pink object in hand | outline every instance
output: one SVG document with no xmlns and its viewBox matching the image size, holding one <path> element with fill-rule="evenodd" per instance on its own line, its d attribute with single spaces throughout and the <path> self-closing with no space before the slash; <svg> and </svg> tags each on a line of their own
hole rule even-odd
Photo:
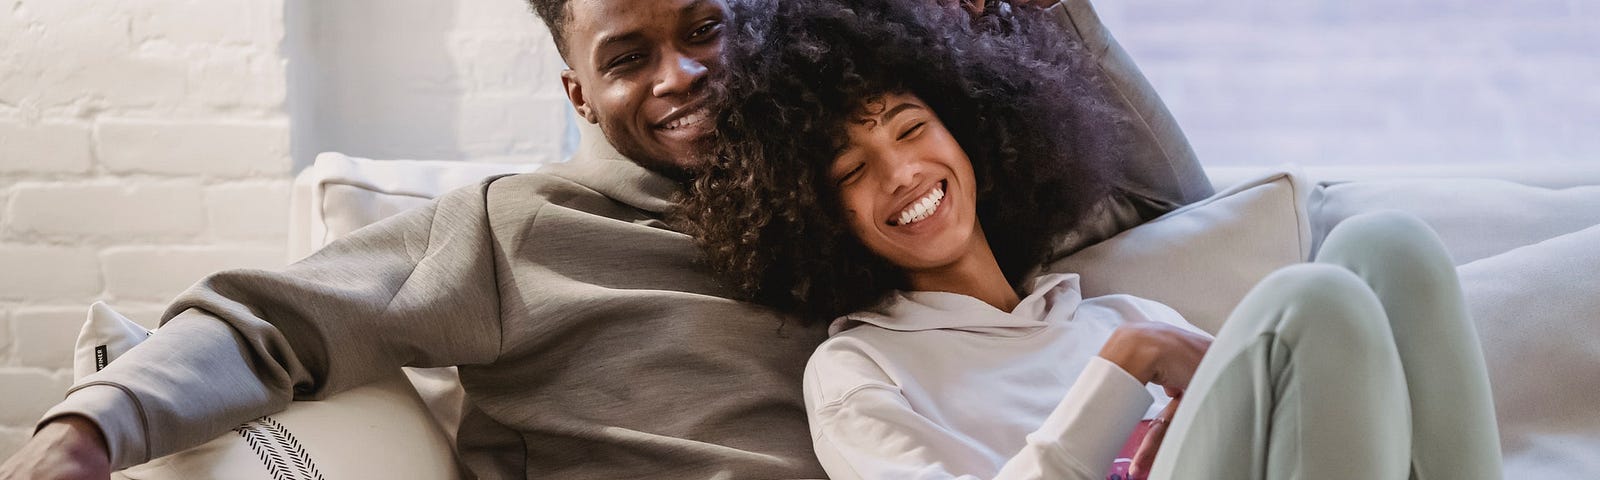
<svg viewBox="0 0 1600 480">
<path fill-rule="evenodd" d="M 1129 472 L 1133 457 L 1143 442 L 1152 425 L 1152 420 L 1142 420 L 1135 428 L 1115 459 L 1108 473 L 1107 480 L 1143 480 L 1143 477 L 1135 478 Z"/>
</svg>

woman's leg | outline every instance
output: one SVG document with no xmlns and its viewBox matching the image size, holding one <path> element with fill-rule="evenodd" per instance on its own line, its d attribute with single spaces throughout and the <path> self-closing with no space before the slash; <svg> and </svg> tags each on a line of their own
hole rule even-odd
<svg viewBox="0 0 1600 480">
<path fill-rule="evenodd" d="M 1408 402 L 1400 360 L 1380 302 L 1364 282 L 1348 270 L 1330 265 L 1302 264 L 1284 268 L 1266 277 L 1242 301 L 1227 320 L 1193 378 L 1152 468 L 1151 479 L 1406 479 L 1411 444 Z"/>
<path fill-rule="evenodd" d="M 1352 271 L 1374 290 L 1387 314 L 1405 374 L 1412 412 L 1412 460 L 1415 476 L 1419 480 L 1502 478 L 1501 453 L 1486 369 L 1477 333 L 1466 311 L 1456 271 L 1436 234 L 1418 218 L 1399 212 L 1381 212 L 1350 217 L 1330 231 L 1316 262 L 1339 265 Z"/>
</svg>

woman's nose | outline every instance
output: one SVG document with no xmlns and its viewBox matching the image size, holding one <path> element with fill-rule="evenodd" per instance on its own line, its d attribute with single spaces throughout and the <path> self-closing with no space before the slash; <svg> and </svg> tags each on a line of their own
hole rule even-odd
<svg viewBox="0 0 1600 480">
<path fill-rule="evenodd" d="M 887 193 L 894 194 L 902 193 L 904 189 L 915 188 L 921 180 L 922 164 L 913 158 L 903 155 L 891 155 L 885 155 L 887 166 L 888 180 L 885 185 Z"/>
</svg>

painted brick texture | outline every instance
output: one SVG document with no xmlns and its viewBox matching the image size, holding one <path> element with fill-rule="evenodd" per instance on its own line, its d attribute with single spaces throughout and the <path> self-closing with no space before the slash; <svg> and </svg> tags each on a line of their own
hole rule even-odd
<svg viewBox="0 0 1600 480">
<path fill-rule="evenodd" d="M 282 53 L 284 3 L 280 0 L 0 0 L 0 392 L 0 458 L 9 457 L 27 437 L 44 410 L 60 399 L 70 383 L 73 344 L 91 302 L 102 299 L 141 322 L 152 326 L 166 301 L 212 270 L 236 267 L 269 267 L 283 265 L 290 177 L 288 114 L 285 109 L 286 61 Z"/>
</svg>

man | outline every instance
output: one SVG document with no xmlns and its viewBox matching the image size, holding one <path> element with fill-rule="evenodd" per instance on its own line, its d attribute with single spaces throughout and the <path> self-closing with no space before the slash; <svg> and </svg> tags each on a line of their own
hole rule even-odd
<svg viewBox="0 0 1600 480">
<path fill-rule="evenodd" d="M 704 104 L 708 74 L 717 67 L 721 39 L 732 20 L 724 0 L 531 0 L 568 64 L 562 81 L 579 116 L 600 126 L 612 148 L 585 146 L 572 161 L 532 174 L 494 178 L 358 232 L 279 272 L 239 270 L 213 274 L 179 297 L 163 316 L 161 332 L 70 391 L 67 399 L 46 413 L 34 438 L 0 469 L 0 478 L 106 478 L 108 472 L 197 445 L 240 423 L 284 409 L 292 399 L 318 399 L 391 373 L 399 366 L 457 366 L 470 401 L 457 437 L 461 462 L 479 478 L 823 478 L 813 456 L 798 381 L 808 355 L 825 334 L 733 300 L 702 270 L 693 243 L 661 220 L 693 166 L 693 143 L 710 132 Z M 1185 177 L 1139 217 L 1209 194 Z"/>
</svg>

